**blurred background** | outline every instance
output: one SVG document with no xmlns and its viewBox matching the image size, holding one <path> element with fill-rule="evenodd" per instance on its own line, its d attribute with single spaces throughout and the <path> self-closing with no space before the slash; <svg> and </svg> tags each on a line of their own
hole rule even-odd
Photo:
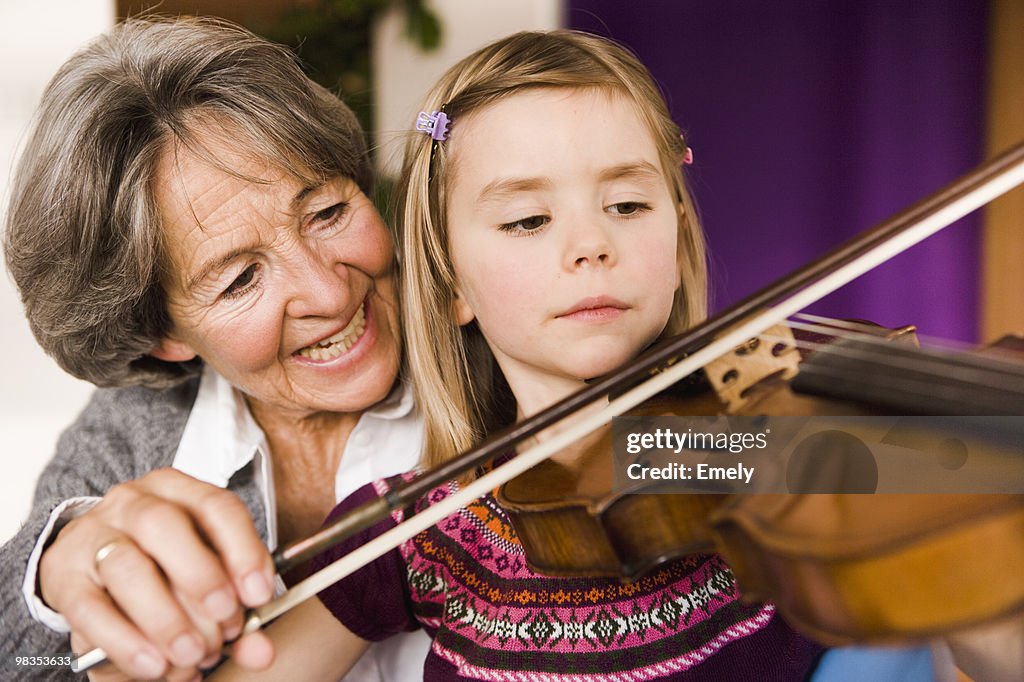
<svg viewBox="0 0 1024 682">
<path fill-rule="evenodd" d="M 372 138 L 377 165 L 384 177 L 395 171 L 400 145 L 414 122 L 422 94 L 451 63 L 488 41 L 517 30 L 571 27 L 609 36 L 631 47 L 655 74 L 696 158 L 688 170 L 710 245 L 715 310 L 724 308 L 916 201 L 1024 138 L 1024 0 L 777 0 L 768 4 L 738 0 L 518 0 L 511 2 L 476 0 L 45 0 L 34 3 L 0 0 L 0 210 L 5 210 L 9 175 L 41 92 L 58 66 L 80 45 L 124 17 L 147 12 L 224 16 L 297 50 L 312 77 L 338 93 L 356 109 Z M 816 313 L 867 319 L 889 326 L 916 324 L 923 335 L 974 343 L 1024 329 L 1024 190 L 1019 189 L 812 307 Z M 16 531 L 28 509 L 34 479 L 49 457 L 57 437 L 88 398 L 90 387 L 63 374 L 35 345 L 7 272 L 0 282 L 0 431 L 4 474 L 0 478 L 0 540 Z"/>
</svg>

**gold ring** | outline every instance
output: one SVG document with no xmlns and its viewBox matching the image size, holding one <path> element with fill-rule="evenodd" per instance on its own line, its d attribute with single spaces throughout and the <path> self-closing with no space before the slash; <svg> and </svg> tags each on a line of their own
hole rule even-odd
<svg viewBox="0 0 1024 682">
<path fill-rule="evenodd" d="M 98 576 L 101 563 L 113 553 L 121 543 L 126 539 L 122 536 L 108 542 L 99 548 L 95 554 L 93 562 L 95 572 Z"/>
</svg>

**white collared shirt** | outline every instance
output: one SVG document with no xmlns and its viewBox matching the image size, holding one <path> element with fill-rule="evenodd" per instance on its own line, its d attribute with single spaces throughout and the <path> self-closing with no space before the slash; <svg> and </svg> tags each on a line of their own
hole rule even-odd
<svg viewBox="0 0 1024 682">
<path fill-rule="evenodd" d="M 252 416 L 242 395 L 208 365 L 204 370 L 195 402 L 189 416 L 172 465 L 176 469 L 219 487 L 225 487 L 232 476 L 252 461 L 257 485 L 263 496 L 269 547 L 275 548 L 278 540 L 276 504 L 269 447 L 265 435 Z M 408 471 L 417 466 L 423 438 L 422 419 L 415 408 L 412 390 L 402 383 L 383 401 L 364 412 L 349 437 L 335 477 L 335 501 L 340 501 L 368 482 Z M 396 682 L 421 678 L 423 662 L 430 644 L 430 638 L 421 631 L 397 636 L 372 646 L 347 676 L 346 680 Z M 35 586 L 39 557 L 56 524 L 79 515 L 93 506 L 98 498 L 73 498 L 55 508 L 31 556 L 23 588 L 30 611 L 35 619 L 55 630 L 69 632 L 67 621 L 46 606 L 36 594 Z"/>
</svg>

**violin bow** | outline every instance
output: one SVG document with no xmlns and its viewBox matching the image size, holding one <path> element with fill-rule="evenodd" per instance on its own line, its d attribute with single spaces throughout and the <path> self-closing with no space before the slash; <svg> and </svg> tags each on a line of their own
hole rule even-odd
<svg viewBox="0 0 1024 682">
<path fill-rule="evenodd" d="M 618 395 L 601 408 L 576 417 L 568 427 L 467 484 L 442 501 L 423 510 L 293 586 L 282 595 L 248 613 L 242 633 L 253 632 L 305 600 L 347 576 L 466 505 L 502 485 L 736 347 L 1012 189 L 1024 182 L 1024 142 L 1015 146 L 878 225 L 840 244 L 824 255 L 735 304 L 687 332 L 646 351 L 633 362 L 600 379 L 545 410 L 495 434 L 456 459 L 420 475 L 407 484 L 357 508 L 328 527 L 273 554 L 280 572 L 386 518 L 391 512 L 405 507 L 432 489 L 507 452 L 511 447 L 611 395 Z M 78 673 L 105 660 L 103 649 L 95 649 L 73 661 L 72 669 Z"/>
</svg>

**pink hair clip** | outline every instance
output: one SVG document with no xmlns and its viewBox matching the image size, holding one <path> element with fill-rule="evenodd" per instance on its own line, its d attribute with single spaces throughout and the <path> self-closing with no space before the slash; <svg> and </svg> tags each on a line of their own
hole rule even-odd
<svg viewBox="0 0 1024 682">
<path fill-rule="evenodd" d="M 427 112 L 420 112 L 415 125 L 415 130 L 428 134 L 434 141 L 441 141 L 446 139 L 448 132 L 448 125 L 450 120 L 443 111 L 435 111 L 429 115 Z"/>
<path fill-rule="evenodd" d="M 693 161 L 693 152 L 691 148 L 687 147 L 682 160 L 682 165 L 692 165 Z"/>
</svg>

